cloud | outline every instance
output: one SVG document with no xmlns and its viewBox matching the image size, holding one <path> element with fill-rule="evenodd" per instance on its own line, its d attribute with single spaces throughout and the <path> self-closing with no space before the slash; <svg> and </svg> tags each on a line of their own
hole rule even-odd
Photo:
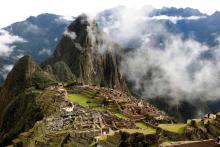
<svg viewBox="0 0 220 147">
<path fill-rule="evenodd" d="M 15 47 L 14 45 L 13 47 L 13 43 L 20 42 L 27 42 L 24 39 L 18 36 L 16 36 L 9 34 L 10 33 L 4 30 L 0 30 L 0 57 L 2 57 L 9 56 L 11 52 L 12 52 Z"/>
<path fill-rule="evenodd" d="M 186 17 L 176 16 L 172 16 L 161 15 L 157 16 L 154 16 L 149 18 L 149 19 L 156 20 L 168 20 L 175 24 L 179 21 L 182 20 L 196 20 L 206 18 L 206 16 L 194 16 Z"/>
<path fill-rule="evenodd" d="M 22 30 L 25 32 L 30 32 L 36 34 L 42 33 L 43 30 L 36 25 L 31 23 L 32 22 L 26 22 L 26 21 L 22 24 L 24 29 Z"/>
<path fill-rule="evenodd" d="M 50 49 L 46 49 L 44 48 L 39 51 L 39 55 L 44 55 L 45 53 L 48 57 L 49 56 L 53 53 L 52 52 Z"/>
<path fill-rule="evenodd" d="M 65 34 L 63 35 L 69 37 L 73 40 L 77 39 L 75 38 L 77 37 L 75 32 L 71 32 L 67 30 L 65 30 L 63 34 Z"/>
<path fill-rule="evenodd" d="M 59 18 L 55 19 L 55 22 L 62 24 L 71 24 L 69 23 L 75 20 L 75 17 L 71 16 L 60 16 Z"/>
<path fill-rule="evenodd" d="M 116 42 L 120 44 L 124 47 L 130 47 L 135 48 L 141 44 L 144 37 L 150 33 L 152 29 L 154 30 L 162 26 L 159 26 L 166 22 L 159 21 L 162 20 L 168 20 L 175 24 L 176 23 L 181 20 L 195 20 L 204 18 L 207 16 L 192 16 L 188 17 L 174 16 L 168 16 L 164 15 L 156 16 L 151 16 L 152 12 L 154 8 L 150 6 L 145 6 L 141 8 L 130 8 L 123 6 L 118 6 L 120 7 L 113 8 L 102 12 L 97 15 L 97 18 L 99 26 L 103 27 L 103 30 Z"/>
<path fill-rule="evenodd" d="M 153 9 L 152 7 L 148 6 L 146 6 L 140 9 L 134 8 L 128 8 L 123 6 L 119 6 L 111 10 L 110 8 L 110 15 L 106 15 L 102 16 L 98 15 L 97 19 L 100 20 L 99 25 L 103 27 L 104 31 L 116 42 L 119 43 L 125 47 L 134 42 L 134 40 L 140 40 L 144 30 L 147 24 L 148 16 Z"/>
<path fill-rule="evenodd" d="M 4 79 L 6 79 L 7 76 L 9 72 L 10 72 L 14 65 L 4 65 L 0 72 Z"/>
<path fill-rule="evenodd" d="M 138 47 L 127 52 L 123 61 L 122 60 L 121 68 L 122 72 L 130 82 L 132 82 L 134 86 L 133 88 L 142 94 L 142 96 L 150 98 L 161 96 L 167 96 L 179 99 L 194 99 L 201 98 L 211 100 L 220 98 L 220 45 L 210 48 L 210 47 L 200 43 L 191 38 L 185 39 L 179 34 L 175 34 L 168 31 L 163 23 L 148 17 L 148 14 L 141 9 L 136 9 L 124 8 L 117 11 L 113 11 L 113 15 L 109 15 L 104 25 L 105 30 L 111 37 L 115 41 L 123 45 L 132 46 L 137 40 L 138 44 Z M 196 18 L 180 18 L 183 19 L 198 19 Z"/>
</svg>

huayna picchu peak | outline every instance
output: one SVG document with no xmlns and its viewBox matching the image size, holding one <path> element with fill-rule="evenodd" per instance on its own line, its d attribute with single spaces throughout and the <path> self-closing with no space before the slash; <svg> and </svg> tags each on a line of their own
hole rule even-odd
<svg viewBox="0 0 220 147">
<path fill-rule="evenodd" d="M 133 96 L 129 86 L 121 71 L 122 62 L 125 57 L 124 49 L 117 44 L 113 42 L 97 24 L 95 20 L 91 19 L 86 15 L 82 14 L 71 23 L 64 32 L 60 41 L 57 45 L 53 54 L 40 65 L 35 62 L 31 57 L 26 55 L 19 59 L 7 77 L 4 84 L 0 89 L 0 146 L 21 147 L 126 147 L 171 146 L 176 146 L 181 143 L 191 143 L 197 147 L 200 143 L 208 145 L 214 144 L 214 140 L 220 133 L 220 128 L 219 113 L 206 115 L 200 119 L 190 119 L 185 123 L 181 122 L 148 102 L 148 100 Z M 197 140 L 206 140 L 201 142 Z"/>
<path fill-rule="evenodd" d="M 96 24 L 95 20 L 91 20 L 85 15 L 81 15 L 69 26 L 59 44 L 58 44 L 54 53 L 43 65 L 44 67 L 49 64 L 52 65 L 58 61 L 62 61 L 68 65 L 74 75 L 76 76 L 77 80 L 85 84 L 109 87 L 126 91 L 127 89 L 126 85 L 121 73 L 120 74 L 119 68 L 121 57 L 115 52 L 119 52 L 121 49 L 118 45 L 111 42 L 106 38 L 104 33 Z"/>
</svg>

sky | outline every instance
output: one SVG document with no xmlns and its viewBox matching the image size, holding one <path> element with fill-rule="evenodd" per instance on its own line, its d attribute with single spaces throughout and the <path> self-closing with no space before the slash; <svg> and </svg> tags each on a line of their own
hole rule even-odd
<svg viewBox="0 0 220 147">
<path fill-rule="evenodd" d="M 164 6 L 169 7 L 173 6 L 176 7 L 190 7 L 198 9 L 202 12 L 209 14 L 213 14 L 216 10 L 220 10 L 220 1 L 218 0 L 161 0 L 6 0 L 1 2 L 0 7 L 0 28 L 4 27 L 11 24 L 11 23 L 23 20 L 30 16 L 35 16 L 42 13 L 53 13 L 61 15 L 70 16 L 76 16 L 82 13 L 87 13 L 93 15 L 97 14 L 96 13 L 105 9 L 115 7 L 120 5 L 124 5 L 128 7 L 142 7 L 146 5 L 150 5 L 156 8 L 160 8 Z"/>
</svg>

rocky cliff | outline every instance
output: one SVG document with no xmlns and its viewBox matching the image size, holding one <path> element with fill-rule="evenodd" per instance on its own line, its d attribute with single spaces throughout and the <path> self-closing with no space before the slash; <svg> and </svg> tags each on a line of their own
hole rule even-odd
<svg viewBox="0 0 220 147">
<path fill-rule="evenodd" d="M 74 75 L 76 76 L 77 80 L 85 84 L 103 86 L 123 90 L 127 90 L 126 85 L 119 70 L 119 64 L 121 57 L 116 52 L 120 52 L 121 48 L 107 39 L 103 31 L 99 28 L 94 20 L 90 20 L 86 15 L 81 15 L 69 26 L 60 42 L 57 46 L 53 56 L 48 59 L 43 65 L 44 67 L 49 64 L 53 66 L 53 64 L 59 61 L 66 63 L 69 67 Z"/>
</svg>

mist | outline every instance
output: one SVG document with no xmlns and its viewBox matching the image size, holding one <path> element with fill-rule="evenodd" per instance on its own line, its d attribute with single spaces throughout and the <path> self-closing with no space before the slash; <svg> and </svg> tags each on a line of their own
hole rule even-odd
<svg viewBox="0 0 220 147">
<path fill-rule="evenodd" d="M 152 9 L 150 8 L 136 9 L 122 7 L 114 9 L 113 14 L 107 17 L 106 22 L 104 22 L 104 30 L 110 37 L 114 41 L 125 47 L 129 47 L 134 48 L 127 51 L 124 59 L 121 64 L 121 71 L 128 81 L 132 83 L 134 90 L 139 91 L 143 97 L 152 98 L 162 96 L 167 96 L 177 99 L 175 100 L 186 99 L 196 99 L 198 98 L 206 100 L 214 100 L 220 98 L 220 44 L 214 47 L 210 47 L 197 41 L 192 38 L 183 39 L 182 35 L 180 34 L 169 32 L 166 27 L 164 22 L 149 16 Z M 215 40 L 219 40 L 218 36 Z"/>
</svg>

